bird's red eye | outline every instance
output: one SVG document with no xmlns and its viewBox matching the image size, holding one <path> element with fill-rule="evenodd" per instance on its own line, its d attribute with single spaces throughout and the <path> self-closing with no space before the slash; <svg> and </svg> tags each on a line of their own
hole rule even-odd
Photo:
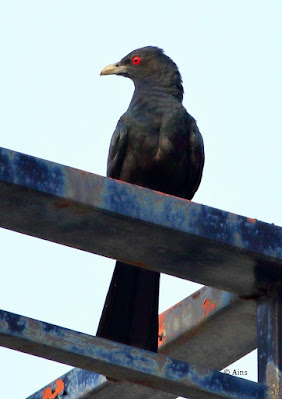
<svg viewBox="0 0 282 399">
<path fill-rule="evenodd" d="M 134 56 L 132 59 L 132 63 L 135 65 L 137 65 L 141 63 L 141 58 L 138 56 Z"/>
</svg>

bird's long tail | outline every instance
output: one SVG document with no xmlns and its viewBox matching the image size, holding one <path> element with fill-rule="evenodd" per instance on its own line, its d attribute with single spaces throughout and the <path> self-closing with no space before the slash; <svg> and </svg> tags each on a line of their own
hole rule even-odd
<svg viewBox="0 0 282 399">
<path fill-rule="evenodd" d="M 158 315 L 159 287 L 160 273 L 146 270 L 119 262 L 117 262 L 107 296 L 97 332 L 97 336 L 152 351 L 157 352 L 158 342 Z"/>
</svg>

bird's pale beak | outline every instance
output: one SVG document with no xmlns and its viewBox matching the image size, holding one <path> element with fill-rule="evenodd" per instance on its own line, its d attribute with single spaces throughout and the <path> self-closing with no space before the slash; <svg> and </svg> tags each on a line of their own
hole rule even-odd
<svg viewBox="0 0 282 399">
<path fill-rule="evenodd" d="M 127 69 L 126 70 L 126 66 L 120 65 L 117 63 L 115 64 L 111 64 L 107 66 L 101 71 L 100 75 L 113 75 L 113 74 L 117 75 L 126 73 Z"/>
</svg>

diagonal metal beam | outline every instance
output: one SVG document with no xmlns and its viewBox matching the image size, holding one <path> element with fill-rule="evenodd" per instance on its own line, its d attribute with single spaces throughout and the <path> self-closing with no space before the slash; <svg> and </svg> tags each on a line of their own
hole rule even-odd
<svg viewBox="0 0 282 399">
<path fill-rule="evenodd" d="M 242 295 L 256 295 L 260 288 L 257 283 L 257 275 L 265 274 L 267 279 L 276 280 L 282 278 L 282 229 L 276 226 L 226 212 L 108 178 L 102 177 L 12 151 L 0 148 L 0 226 L 23 233 L 123 261 L 138 266 L 158 271 Z"/>
<path fill-rule="evenodd" d="M 97 395 L 99 395 L 99 399 L 105 398 L 109 399 L 114 398 L 122 398 L 120 399 L 132 398 L 132 392 L 134 392 L 134 399 L 136 398 L 135 393 L 136 387 L 146 390 L 147 394 L 151 391 L 156 392 L 151 389 L 123 382 L 118 384 L 113 384 L 109 382 L 105 376 L 82 369 L 74 368 L 48 385 L 27 398 L 25 399 L 93 399 L 97 399 Z M 130 387 L 130 396 L 126 396 L 128 390 L 123 389 L 125 386 Z M 163 395 L 168 395 L 175 399 L 175 395 L 173 396 L 162 392 Z M 122 386 L 122 392 L 120 389 Z"/>
<path fill-rule="evenodd" d="M 177 395 L 185 396 L 191 399 L 205 398 L 256 399 L 267 399 L 267 386 L 241 379 L 179 360 L 117 343 L 70 330 L 8 312 L 0 311 L 0 344 L 6 347 L 78 367 L 87 370 L 101 373 L 115 379 L 125 380 Z"/>
<path fill-rule="evenodd" d="M 257 344 L 256 327 L 256 302 L 253 300 L 243 300 L 231 293 L 208 287 L 204 287 L 159 315 L 159 332 L 160 336 L 159 345 L 159 352 L 183 360 L 219 370 L 234 362 L 256 348 Z"/>
<path fill-rule="evenodd" d="M 164 312 L 159 316 L 160 332 L 159 352 L 186 361 L 218 370 L 222 369 L 256 348 L 256 304 L 254 300 L 241 300 L 236 295 L 208 287 L 204 287 Z M 174 399 L 175 395 L 163 392 L 159 392 L 148 387 L 135 385 L 125 382 L 118 384 L 109 384 L 103 376 L 83 370 L 74 369 L 32 395 L 27 399 L 42 399 L 43 393 L 47 390 L 55 392 L 59 379 L 63 381 L 67 394 L 63 397 L 67 399 L 114 399 L 119 397 L 125 399 L 131 399 L 134 392 L 134 399 Z"/>
</svg>

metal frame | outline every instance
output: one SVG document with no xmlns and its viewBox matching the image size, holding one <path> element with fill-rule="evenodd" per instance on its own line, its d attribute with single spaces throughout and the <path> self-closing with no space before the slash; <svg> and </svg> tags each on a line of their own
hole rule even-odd
<svg viewBox="0 0 282 399">
<path fill-rule="evenodd" d="M 166 355 L 213 369 L 219 370 L 245 355 L 256 348 L 256 306 L 253 300 L 241 300 L 235 295 L 215 289 L 204 287 L 189 297 L 175 305 L 160 315 L 160 331 L 159 352 Z M 84 370 L 74 369 L 60 378 L 64 383 L 65 391 L 74 393 L 72 399 L 81 399 L 87 394 L 89 398 L 96 398 L 99 391 L 99 399 L 122 397 L 123 399 L 132 398 L 133 390 L 135 399 L 151 398 L 158 399 L 176 398 L 172 395 L 164 392 L 157 392 L 144 386 L 137 386 L 124 382 L 117 384 L 110 384 L 101 376 Z M 42 390 L 51 389 L 54 393 L 58 379 L 33 395 L 28 399 L 42 399 Z M 241 333 L 238 337 L 239 329 Z"/>
<path fill-rule="evenodd" d="M 258 324 L 258 357 L 259 371 L 258 380 L 269 387 L 271 398 L 281 398 L 282 392 L 282 285 L 278 281 L 278 285 L 271 286 L 265 296 L 260 297 L 258 301 L 258 316 L 257 320 Z"/>
<path fill-rule="evenodd" d="M 160 316 L 161 336 L 160 352 L 178 358 L 174 359 L 122 345 L 2 311 L 0 319 L 0 344 L 8 347 L 77 366 L 89 371 L 73 370 L 46 389 L 53 390 L 52 397 L 77 398 L 94 398 L 111 397 L 111 393 L 125 393 L 132 382 L 146 386 L 136 386 L 136 398 L 157 398 L 155 389 L 166 391 L 159 397 L 172 398 L 178 395 L 200 398 L 282 398 L 281 379 L 281 353 L 282 331 L 281 320 L 282 244 L 282 228 L 275 226 L 111 179 L 95 175 L 9 150 L 0 148 L 0 223 L 2 227 L 127 262 L 145 268 L 162 272 L 208 285 L 215 288 L 204 288 Z M 255 299 L 258 299 L 259 383 L 252 383 L 205 368 L 221 369 L 255 347 Z M 232 328 L 227 326 L 230 320 L 238 326 L 243 319 L 245 332 L 232 345 Z M 128 382 L 110 384 L 101 376 L 91 372 L 102 372 L 110 377 Z M 85 380 L 88 392 L 71 394 L 69 388 L 83 385 Z M 68 392 L 63 394 L 62 386 L 67 387 Z M 29 398 L 40 398 L 37 393 Z M 241 318 L 249 312 L 253 315 Z"/>
</svg>

